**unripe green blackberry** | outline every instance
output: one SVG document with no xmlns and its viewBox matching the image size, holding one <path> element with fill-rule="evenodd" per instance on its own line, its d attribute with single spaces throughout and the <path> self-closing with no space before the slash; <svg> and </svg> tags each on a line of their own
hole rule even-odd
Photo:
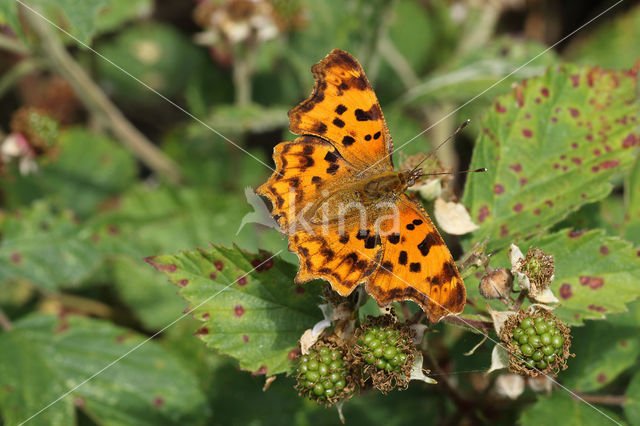
<svg viewBox="0 0 640 426">
<path fill-rule="evenodd" d="M 397 387 L 406 388 L 408 384 L 411 370 L 415 357 L 415 349 L 413 343 L 413 332 L 408 328 L 393 321 L 389 316 L 370 319 L 368 324 L 357 330 L 355 334 L 356 343 L 352 348 L 352 354 L 357 372 L 360 376 L 362 386 L 365 386 L 370 379 L 373 386 L 385 393 Z"/>
<path fill-rule="evenodd" d="M 321 404 L 331 405 L 340 400 L 349 398 L 353 393 L 355 387 L 347 365 L 347 359 L 345 351 L 332 342 L 319 341 L 310 349 L 309 354 L 299 357 L 296 369 L 297 384 L 296 388 L 301 396 L 305 396 Z"/>
<path fill-rule="evenodd" d="M 513 372 L 534 377 L 540 374 L 551 374 L 555 376 L 560 369 L 566 369 L 566 361 L 570 355 L 570 329 L 559 320 L 550 312 L 544 309 L 530 310 L 521 310 L 507 319 L 500 333 L 500 338 L 506 343 L 510 353 L 509 369 Z"/>
</svg>

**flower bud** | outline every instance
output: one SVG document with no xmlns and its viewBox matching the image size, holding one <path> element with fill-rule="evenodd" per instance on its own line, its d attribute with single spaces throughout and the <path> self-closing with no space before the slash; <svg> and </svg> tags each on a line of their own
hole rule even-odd
<svg viewBox="0 0 640 426">
<path fill-rule="evenodd" d="M 485 274 L 480 281 L 479 290 L 482 296 L 487 299 L 505 299 L 508 297 L 513 285 L 513 276 L 510 271 L 504 268 L 498 268 Z"/>
<path fill-rule="evenodd" d="M 530 248 L 524 259 L 520 259 L 513 269 L 514 273 L 524 275 L 529 283 L 528 291 L 530 296 L 534 298 L 544 291 L 550 285 L 554 278 L 555 266 L 554 257 L 537 248 L 534 249 Z"/>
</svg>

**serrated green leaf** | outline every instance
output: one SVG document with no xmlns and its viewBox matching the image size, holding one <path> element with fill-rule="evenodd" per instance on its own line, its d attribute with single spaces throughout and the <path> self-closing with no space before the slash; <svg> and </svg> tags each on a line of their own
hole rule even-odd
<svg viewBox="0 0 640 426">
<path fill-rule="evenodd" d="M 90 132 L 80 127 L 66 129 L 59 137 L 59 157 L 49 163 L 43 165 L 38 173 L 25 176 L 16 175 L 11 179 L 3 179 L 2 184 L 8 205 L 13 208 L 28 204 L 37 199 L 45 197 L 55 200 L 57 204 L 73 210 L 79 217 L 87 217 L 95 210 L 98 204 L 122 191 L 132 185 L 137 171 L 135 160 L 131 154 L 108 137 Z"/>
<path fill-rule="evenodd" d="M 565 54 L 568 59 L 574 62 L 587 65 L 597 65 L 610 68 L 625 68 L 632 67 L 640 57 L 640 45 L 636 42 L 640 37 L 640 5 L 623 14 L 619 15 L 614 20 L 603 20 L 601 25 L 593 31 L 588 31 L 569 45 Z"/>
<path fill-rule="evenodd" d="M 633 377 L 627 389 L 626 394 L 626 400 L 624 406 L 624 412 L 627 419 L 631 424 L 640 424 L 640 373 L 636 373 Z"/>
<path fill-rule="evenodd" d="M 203 321 L 204 325 L 196 333 L 207 345 L 238 360 L 241 368 L 261 374 L 272 375 L 290 371 L 292 358 L 297 353 L 298 341 L 304 331 L 323 318 L 318 306 L 321 287 L 317 281 L 297 287 L 292 281 L 298 267 L 263 252 L 257 256 L 235 248 L 212 246 L 211 251 L 202 250 L 149 258 L 148 262 L 169 277 L 172 282 L 180 286 L 180 294 L 189 301 L 195 318 Z"/>
<path fill-rule="evenodd" d="M 624 371 L 635 364 L 640 354 L 640 341 L 638 337 L 640 333 L 640 303 L 636 302 L 630 305 L 631 312 L 614 315 L 608 315 L 607 321 L 588 322 L 582 327 L 572 329 L 572 344 L 571 351 L 577 356 L 568 360 L 569 368 L 560 374 L 559 379 L 563 384 L 576 391 L 583 392 L 590 392 L 598 389 L 610 383 Z"/>
<path fill-rule="evenodd" d="M 497 98 L 482 123 L 483 130 L 474 150 L 471 168 L 488 167 L 488 173 L 469 175 L 462 202 L 469 208 L 473 219 L 481 228 L 473 234 L 473 241 L 479 241 L 490 235 L 489 250 L 505 247 L 516 239 L 525 237 L 548 228 L 584 204 L 602 199 L 611 191 L 610 177 L 631 166 L 634 156 L 632 148 L 640 143 L 640 135 L 635 134 L 639 109 L 636 71 L 604 71 L 599 68 L 564 66 L 549 69 L 544 76 L 527 80 L 506 95 Z"/>
<path fill-rule="evenodd" d="M 519 420 L 519 424 L 523 426 L 547 426 L 545 425 L 554 426 L 561 424 L 564 426 L 587 426 L 610 425 L 614 423 L 622 424 L 622 420 L 619 416 L 607 409 L 600 406 L 589 405 L 582 401 L 572 398 L 570 394 L 564 390 L 558 389 L 549 397 L 542 397 L 534 404 L 523 411 Z"/>
<path fill-rule="evenodd" d="M 92 238 L 92 234 L 80 228 L 70 212 L 57 212 L 44 202 L 36 202 L 33 206 L 6 217 L 0 220 L 0 281 L 24 279 L 39 287 L 49 290 L 77 285 L 91 273 L 101 260 L 102 253 Z"/>
<path fill-rule="evenodd" d="M 141 343 L 144 337 L 104 321 L 73 316 L 59 317 L 37 314 L 19 320 L 11 331 L 0 334 L 0 404 L 6 425 L 14 425 L 25 420 L 56 399 Z M 147 342 L 124 357 L 115 364 L 79 387 L 30 421 L 33 425 L 75 425 L 74 406 L 78 406 L 99 424 L 120 425 L 191 424 L 202 422 L 205 413 L 204 397 L 197 385 L 197 378 L 156 342 Z"/>
</svg>

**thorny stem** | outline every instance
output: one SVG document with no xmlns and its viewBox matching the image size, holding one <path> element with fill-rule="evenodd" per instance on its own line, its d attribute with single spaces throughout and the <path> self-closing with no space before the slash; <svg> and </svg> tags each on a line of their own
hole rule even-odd
<svg viewBox="0 0 640 426">
<path fill-rule="evenodd" d="M 512 307 L 512 310 L 517 311 L 520 307 L 526 296 L 526 291 L 524 290 L 522 290 L 519 295 L 517 300 L 515 302 Z"/>
<path fill-rule="evenodd" d="M 625 395 L 584 395 L 580 394 L 578 397 L 574 397 L 574 399 L 586 401 L 590 403 L 598 404 L 611 405 L 616 405 L 623 406 L 627 403 L 627 399 Z"/>
<path fill-rule="evenodd" d="M 441 320 L 444 322 L 463 325 L 470 327 L 474 327 L 483 330 L 489 330 L 493 329 L 493 323 L 489 321 L 474 320 L 465 318 L 461 318 L 457 316 L 446 316 Z"/>
<path fill-rule="evenodd" d="M 13 329 L 13 325 L 11 321 L 6 315 L 2 309 L 0 307 L 0 327 L 5 331 L 9 331 Z"/>
<path fill-rule="evenodd" d="M 89 76 L 75 61 L 62 44 L 56 34 L 52 32 L 47 22 L 30 10 L 23 7 L 24 16 L 32 30 L 38 35 L 41 45 L 41 51 L 50 62 L 52 67 L 73 87 L 75 93 L 89 111 L 102 119 L 121 142 L 135 155 L 150 168 L 174 183 L 178 183 L 181 179 L 181 174 L 178 166 L 132 125 Z"/>
</svg>

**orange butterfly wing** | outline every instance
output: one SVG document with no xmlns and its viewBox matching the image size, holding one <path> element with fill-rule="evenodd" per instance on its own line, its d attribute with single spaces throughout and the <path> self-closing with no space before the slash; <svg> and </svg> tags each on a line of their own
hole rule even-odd
<svg viewBox="0 0 640 426">
<path fill-rule="evenodd" d="M 274 150 L 276 170 L 265 184 L 261 185 L 256 192 L 269 198 L 273 206 L 272 214 L 289 238 L 289 249 L 298 255 L 301 267 L 296 277 L 296 282 L 305 282 L 315 278 L 323 278 L 330 282 L 333 288 L 342 295 L 349 295 L 357 285 L 365 280 L 376 268 L 381 254 L 381 240 L 374 238 L 373 223 L 366 223 L 363 228 L 358 220 L 347 220 L 342 223 L 343 229 L 339 229 L 340 224 L 334 223 L 324 230 L 323 225 L 314 222 L 314 215 L 318 201 L 336 192 L 345 191 L 345 186 L 357 183 L 357 178 L 341 156 L 330 143 L 312 136 L 298 137 L 294 142 L 284 142 L 277 145 Z"/>
<path fill-rule="evenodd" d="M 375 273 L 367 280 L 366 290 L 382 305 L 401 300 L 412 300 L 419 304 L 427 314 L 431 322 L 435 323 L 444 315 L 462 313 L 466 300 L 466 290 L 451 254 L 426 212 L 403 193 L 397 201 L 399 220 L 397 232 L 392 233 L 386 232 L 387 236 L 384 240 L 384 252 Z"/>
<path fill-rule="evenodd" d="M 343 156 L 345 160 L 361 171 L 375 164 L 384 169 L 393 170 L 393 164 L 391 159 L 392 141 L 376 96 L 359 63 L 347 52 L 335 49 L 326 57 L 311 68 L 315 79 L 315 86 L 311 96 L 296 107 L 289 111 L 290 129 L 294 134 L 310 134 L 329 140 Z"/>
</svg>

